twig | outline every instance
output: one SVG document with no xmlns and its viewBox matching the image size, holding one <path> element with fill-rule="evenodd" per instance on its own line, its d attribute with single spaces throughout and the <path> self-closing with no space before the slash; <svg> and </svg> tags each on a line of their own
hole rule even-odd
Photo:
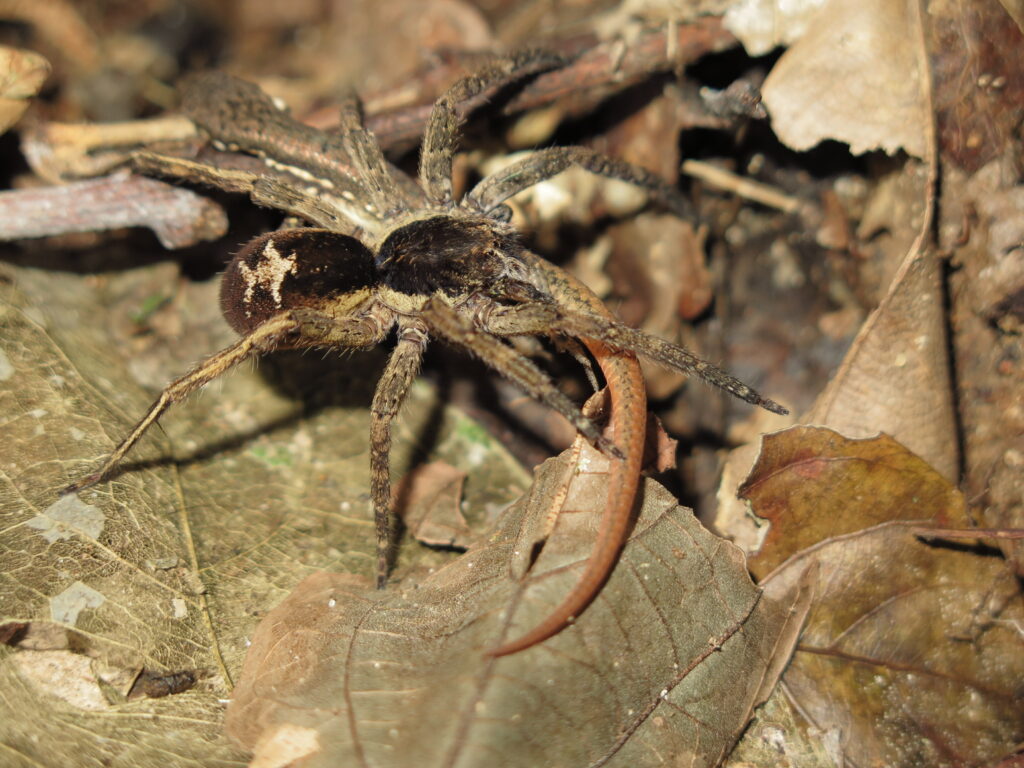
<svg viewBox="0 0 1024 768">
<path fill-rule="evenodd" d="M 592 108 L 608 97 L 610 89 L 618 90 L 646 79 L 655 73 L 672 71 L 708 53 L 719 51 L 736 44 L 735 37 L 722 27 L 719 18 L 708 17 L 687 25 L 668 25 L 645 31 L 623 49 L 622 41 L 595 42 L 566 67 L 539 75 L 502 107 L 502 114 L 513 114 L 558 102 L 570 112 L 581 112 Z M 374 132 L 385 151 L 414 145 L 421 135 L 432 105 L 433 95 L 426 97 L 423 104 L 373 114 L 373 100 L 367 103 L 367 127 Z M 460 111 L 464 115 L 476 109 L 486 100 L 485 96 L 462 105 Z M 555 52 L 573 52 L 582 44 L 579 39 L 565 42 L 566 51 L 560 51 L 557 42 L 551 46 Z M 673 45 L 669 46 L 669 33 L 674 34 Z M 376 100 L 386 102 L 387 96 Z"/>
<path fill-rule="evenodd" d="M 174 249 L 221 237 L 227 231 L 227 217 L 220 205 L 194 192 L 140 176 L 120 173 L 114 175 L 56 186 L 0 193 L 0 241 L 139 226 L 150 227 L 165 248 Z"/>
<path fill-rule="evenodd" d="M 22 130 L 22 151 L 35 173 L 46 180 L 56 184 L 67 178 L 93 176 L 108 172 L 126 162 L 132 150 L 164 142 L 181 143 L 198 137 L 198 130 L 191 121 L 180 115 L 168 115 L 152 119 L 109 123 L 45 123 Z"/>
<path fill-rule="evenodd" d="M 800 200 L 785 194 L 770 186 L 744 178 L 706 162 L 694 160 L 685 160 L 681 167 L 683 173 L 700 179 L 719 188 L 727 190 L 747 199 L 790 213 L 798 211 L 802 204 Z"/>
<path fill-rule="evenodd" d="M 1024 539 L 1024 529 L 1014 528 L 997 528 L 993 529 L 985 528 L 953 529 L 945 528 L 918 527 L 910 529 L 917 535 L 928 538 L 957 539 Z"/>
</svg>

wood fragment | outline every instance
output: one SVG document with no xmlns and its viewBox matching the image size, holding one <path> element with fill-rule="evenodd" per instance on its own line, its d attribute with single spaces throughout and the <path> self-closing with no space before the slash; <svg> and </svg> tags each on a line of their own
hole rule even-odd
<svg viewBox="0 0 1024 768">
<path fill-rule="evenodd" d="M 220 205 L 192 191 L 141 176 L 119 173 L 107 177 L 85 180 L 59 186 L 0 192 L 0 240 L 14 240 L 80 232 L 92 232 L 138 226 L 150 228 L 166 249 L 177 249 L 220 237 L 227 231 L 227 217 Z"/>
<path fill-rule="evenodd" d="M 803 206 L 801 201 L 767 185 L 745 178 L 706 162 L 695 160 L 685 160 L 681 167 L 683 173 L 702 180 L 714 186 L 734 193 L 742 197 L 782 211 L 786 213 L 795 213 Z"/>
</svg>

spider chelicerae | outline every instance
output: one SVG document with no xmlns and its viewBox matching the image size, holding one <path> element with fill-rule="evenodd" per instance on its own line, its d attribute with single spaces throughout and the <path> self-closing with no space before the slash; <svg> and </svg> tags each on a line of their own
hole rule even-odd
<svg viewBox="0 0 1024 768">
<path fill-rule="evenodd" d="M 373 347 L 395 332 L 396 342 L 372 400 L 370 437 L 371 495 L 378 540 L 377 585 L 384 587 L 389 565 L 390 427 L 418 371 L 428 340 L 434 336 L 469 352 L 568 419 L 585 438 L 626 468 L 622 489 L 609 492 L 609 511 L 621 518 L 614 532 L 603 536 L 603 560 L 588 571 L 561 613 L 524 643 L 507 644 L 495 653 L 516 651 L 558 631 L 583 608 L 611 566 L 625 528 L 640 471 L 636 435 L 623 450 L 627 431 L 642 431 L 646 407 L 635 354 L 696 376 L 747 401 L 783 414 L 783 408 L 685 349 L 618 323 L 593 294 L 560 269 L 525 248 L 512 225 L 506 199 L 573 166 L 643 187 L 655 202 L 681 215 L 688 205 L 675 189 L 642 168 L 576 146 L 541 149 L 478 182 L 461 200 L 453 200 L 452 165 L 458 139 L 459 108 L 491 90 L 558 65 L 561 60 L 544 52 L 528 52 L 501 59 L 451 86 L 433 105 L 422 140 L 418 183 L 391 165 L 364 126 L 355 98 L 344 101 L 339 129 L 328 134 L 294 121 L 255 85 L 216 72 L 193 76 L 182 87 L 182 111 L 209 136 L 215 148 L 260 158 L 260 169 L 228 167 L 216 160 L 139 152 L 133 162 L 142 171 L 249 193 L 256 202 L 298 215 L 314 226 L 284 229 L 255 237 L 232 259 L 221 281 L 222 312 L 241 338 L 170 384 L 97 471 L 66 490 L 76 491 L 107 479 L 140 437 L 168 407 L 247 358 L 276 349 Z M 530 360 L 507 340 L 527 334 L 582 340 L 598 358 L 615 358 L 615 365 L 602 366 L 614 398 L 635 405 L 610 439 Z"/>
</svg>

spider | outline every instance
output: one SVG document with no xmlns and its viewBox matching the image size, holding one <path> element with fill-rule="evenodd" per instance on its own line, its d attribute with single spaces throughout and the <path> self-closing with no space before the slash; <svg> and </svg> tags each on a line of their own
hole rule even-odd
<svg viewBox="0 0 1024 768">
<path fill-rule="evenodd" d="M 472 354 L 565 417 L 584 437 L 612 459 L 609 495 L 593 552 L 577 585 L 548 618 L 522 637 L 486 651 L 495 657 L 527 648 L 559 632 L 588 605 L 613 567 L 626 532 L 639 481 L 647 403 L 636 354 L 701 378 L 748 402 L 782 414 L 785 409 L 686 350 L 618 322 L 593 293 L 561 269 L 526 249 L 511 223 L 506 199 L 574 165 L 645 188 L 653 200 L 682 216 L 688 205 L 675 189 L 642 168 L 577 147 L 543 148 L 480 181 L 460 200 L 453 199 L 452 166 L 460 120 L 459 108 L 499 87 L 561 64 L 561 60 L 534 50 L 500 59 L 451 86 L 433 105 L 422 139 L 418 183 L 389 164 L 362 120 L 355 97 L 344 100 L 338 132 L 326 133 L 296 122 L 255 85 L 214 71 L 194 76 L 182 85 L 182 112 L 207 133 L 217 150 L 241 152 L 263 161 L 258 171 L 224 166 L 223 162 L 140 152 L 133 162 L 142 171 L 248 192 L 256 202 L 298 215 L 314 226 L 278 230 L 254 238 L 233 257 L 221 281 L 221 304 L 226 320 L 242 337 L 170 384 L 97 471 L 66 489 L 74 492 L 107 479 L 147 429 L 173 404 L 247 358 L 278 349 L 323 348 L 360 349 L 377 345 L 394 331 L 396 342 L 372 400 L 370 438 L 371 496 L 378 541 L 377 587 L 384 588 L 389 566 L 390 426 L 416 376 L 429 338 L 437 337 Z M 600 366 L 611 396 L 610 438 L 569 399 L 540 368 L 507 340 L 525 334 L 581 340 Z"/>
</svg>

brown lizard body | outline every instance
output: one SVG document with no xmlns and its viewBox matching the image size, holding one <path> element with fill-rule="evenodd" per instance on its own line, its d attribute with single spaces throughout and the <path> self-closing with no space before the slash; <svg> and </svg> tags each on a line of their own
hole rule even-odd
<svg viewBox="0 0 1024 768">
<path fill-rule="evenodd" d="M 522 636 L 487 651 L 488 655 L 496 657 L 512 654 L 540 643 L 561 631 L 593 600 L 614 567 L 627 533 L 641 474 L 647 414 L 646 385 L 636 354 L 615 350 L 599 340 L 582 337 L 583 342 L 594 357 L 605 378 L 611 402 L 610 416 L 611 440 L 622 454 L 622 458 L 609 457 L 608 495 L 593 549 L 577 584 L 561 603 L 539 624 Z M 567 273 L 542 259 L 533 257 L 531 266 L 546 277 L 550 289 L 561 303 L 614 320 L 614 316 L 591 290 Z"/>
</svg>

